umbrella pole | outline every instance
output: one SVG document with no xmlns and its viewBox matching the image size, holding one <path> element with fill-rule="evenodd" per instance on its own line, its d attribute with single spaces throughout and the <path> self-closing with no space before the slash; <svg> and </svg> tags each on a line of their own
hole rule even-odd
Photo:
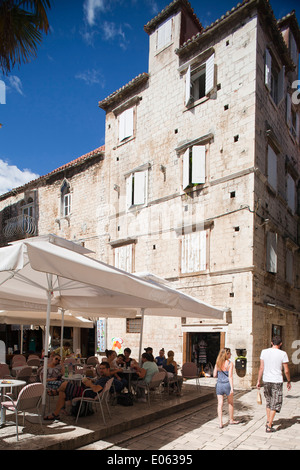
<svg viewBox="0 0 300 470">
<path fill-rule="evenodd" d="M 46 389 L 47 375 L 47 371 L 49 348 L 49 339 L 50 321 L 51 303 L 52 291 L 53 293 L 52 286 L 52 274 L 47 274 L 48 282 L 48 289 L 47 296 L 48 294 L 47 305 L 47 310 L 45 340 L 45 350 L 44 361 L 43 380 L 44 390 L 42 400 L 42 409 L 44 414 L 45 414 L 46 402 L 46 395 L 47 391 Z"/>
<path fill-rule="evenodd" d="M 61 327 L 61 335 L 60 352 L 61 360 L 61 364 L 63 364 L 63 344 L 64 328 L 64 316 L 65 310 L 63 309 L 61 309 L 62 316 Z"/>
<path fill-rule="evenodd" d="M 139 354 L 139 363 L 141 363 L 142 347 L 143 336 L 144 320 L 144 313 L 145 309 L 143 307 L 141 310 L 141 328 L 140 337 Z"/>
</svg>

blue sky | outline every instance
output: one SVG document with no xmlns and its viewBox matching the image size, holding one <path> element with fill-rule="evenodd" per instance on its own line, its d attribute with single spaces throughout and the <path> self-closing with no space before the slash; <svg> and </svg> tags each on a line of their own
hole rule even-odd
<svg viewBox="0 0 300 470">
<path fill-rule="evenodd" d="M 29 63 L 14 68 L 7 78 L 0 75 L 6 86 L 6 104 L 0 104 L 0 190 L 0 195 L 52 170 L 104 144 L 105 140 L 105 112 L 98 107 L 97 103 L 141 73 L 148 71 L 148 36 L 144 31 L 143 26 L 169 4 L 172 0 L 51 0 L 52 7 L 48 15 L 51 28 L 51 33 L 44 37 L 42 43 L 38 48 L 37 58 Z M 238 0 L 190 0 L 191 5 L 202 24 L 206 27 L 229 10 L 237 5 Z M 298 0 L 271 0 L 271 4 L 277 20 L 295 8 L 300 24 L 300 8 L 297 12 Z"/>
</svg>

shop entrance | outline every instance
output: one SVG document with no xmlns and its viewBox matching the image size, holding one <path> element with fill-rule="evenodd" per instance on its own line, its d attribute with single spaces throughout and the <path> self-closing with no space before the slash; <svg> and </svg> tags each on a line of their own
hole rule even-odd
<svg viewBox="0 0 300 470">
<path fill-rule="evenodd" d="M 200 373 L 204 371 L 207 375 L 212 375 L 212 370 L 216 362 L 217 357 L 221 348 L 224 347 L 224 333 L 216 332 L 210 333 L 200 333 L 188 333 L 188 349 L 187 360 L 196 363 Z"/>
</svg>

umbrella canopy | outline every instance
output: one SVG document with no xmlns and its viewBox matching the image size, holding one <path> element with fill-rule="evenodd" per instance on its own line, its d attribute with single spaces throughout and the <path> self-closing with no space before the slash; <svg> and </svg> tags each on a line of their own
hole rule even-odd
<svg viewBox="0 0 300 470">
<path fill-rule="evenodd" d="M 35 325 L 46 326 L 46 312 L 18 311 L 0 311 L 0 324 L 15 325 Z M 94 327 L 94 323 L 85 318 L 80 318 L 79 315 L 77 317 L 70 314 L 64 313 L 64 326 L 69 327 L 92 328 Z M 58 313 L 50 313 L 50 326 L 61 326 L 62 322 L 62 315 Z"/>
<path fill-rule="evenodd" d="M 53 235 L 48 235 L 15 242 L 8 246 L 0 248 L 0 308 L 4 309 L 28 311 L 30 306 L 30 310 L 38 311 L 42 310 L 47 311 L 44 370 L 44 385 L 46 385 L 50 319 L 50 312 L 58 308 L 66 310 L 79 310 L 87 315 L 105 312 L 107 316 L 118 316 L 123 309 L 131 309 L 132 314 L 136 309 L 153 309 L 158 313 L 158 308 L 163 308 L 172 316 L 187 316 L 211 318 L 212 314 L 222 319 L 223 311 L 211 307 L 205 314 L 205 308 L 200 309 L 202 303 L 194 299 L 193 315 L 188 315 L 187 312 L 192 313 L 192 297 L 189 304 L 183 304 L 183 294 L 160 284 L 143 279 L 86 256 L 90 251 L 74 243 Z M 45 406 L 45 392 L 42 402 Z"/>
</svg>

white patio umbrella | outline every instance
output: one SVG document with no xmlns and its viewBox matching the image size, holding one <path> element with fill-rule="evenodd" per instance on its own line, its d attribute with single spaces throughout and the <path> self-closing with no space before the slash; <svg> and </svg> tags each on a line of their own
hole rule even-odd
<svg viewBox="0 0 300 470">
<path fill-rule="evenodd" d="M 111 309 L 109 315 L 118 315 L 119 310 L 125 308 L 165 307 L 176 308 L 178 301 L 178 293 L 164 290 L 161 286 L 152 284 L 126 272 L 90 258 L 83 254 L 91 252 L 76 244 L 52 235 L 20 240 L 0 249 L 0 309 L 25 310 L 30 308 L 39 311 L 43 310 L 47 312 L 46 321 L 46 330 L 44 370 L 44 382 L 46 381 L 47 371 L 49 338 L 50 316 L 51 311 L 60 308 L 71 310 L 78 307 L 77 300 L 81 299 L 80 308 L 82 313 L 87 312 L 100 313 L 106 308 Z M 45 405 L 46 394 L 44 392 L 43 405 Z"/>
</svg>

